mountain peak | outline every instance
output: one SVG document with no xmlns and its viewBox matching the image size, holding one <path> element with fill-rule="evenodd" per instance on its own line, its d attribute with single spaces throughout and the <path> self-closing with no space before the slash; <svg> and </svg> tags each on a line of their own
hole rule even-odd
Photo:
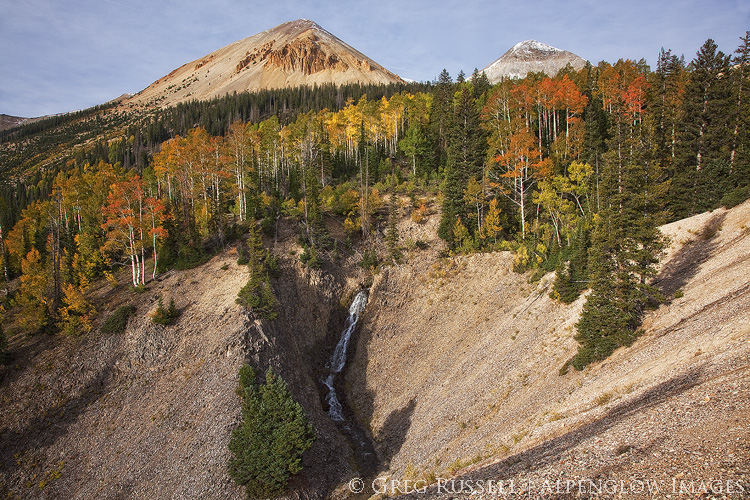
<svg viewBox="0 0 750 500">
<path fill-rule="evenodd" d="M 542 54 L 551 53 L 564 52 L 563 50 L 534 40 L 527 40 L 518 43 L 511 48 L 506 54 L 512 54 L 520 56 L 530 54 L 537 54 L 544 53 Z"/>
<path fill-rule="evenodd" d="M 201 100 L 220 97 L 228 93 L 309 85 L 362 83 L 367 84 L 383 84 L 403 82 L 399 77 L 341 40 L 313 21 L 306 19 L 297 19 L 283 24 L 221 48 L 199 59 L 186 64 L 154 83 L 131 99 L 129 104 L 152 106 L 168 106 L 189 100 Z"/>
<path fill-rule="evenodd" d="M 522 78 L 531 72 L 543 72 L 552 77 L 561 69 L 570 64 L 576 71 L 584 66 L 586 61 L 577 55 L 565 50 L 557 48 L 535 40 L 526 40 L 516 44 L 490 65 L 483 70 L 492 84 L 507 78 Z"/>
<path fill-rule="evenodd" d="M 330 35 L 330 33 L 328 32 L 315 22 L 308 19 L 298 19 L 298 20 L 286 22 L 279 25 L 274 28 L 268 30 L 263 33 L 272 33 L 296 36 L 309 30 L 314 30 Z"/>
</svg>

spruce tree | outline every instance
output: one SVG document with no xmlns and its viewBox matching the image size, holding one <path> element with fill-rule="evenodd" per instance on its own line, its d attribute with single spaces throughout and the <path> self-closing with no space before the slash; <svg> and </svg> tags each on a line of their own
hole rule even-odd
<svg viewBox="0 0 750 500">
<path fill-rule="evenodd" d="M 472 74 L 471 78 L 471 82 L 474 87 L 474 94 L 481 102 L 482 107 L 486 102 L 486 100 L 492 87 L 487 76 L 485 72 L 479 73 L 479 69 L 475 68 Z"/>
<path fill-rule="evenodd" d="M 576 230 L 572 243 L 567 249 L 567 255 L 569 255 L 569 261 L 563 260 L 556 273 L 556 278 L 554 283 L 552 296 L 564 303 L 573 303 L 588 286 L 589 273 L 588 272 L 588 252 L 590 245 L 590 234 L 589 221 L 581 221 Z"/>
<path fill-rule="evenodd" d="M 271 498 L 280 495 L 286 488 L 290 477 L 303 469 L 301 463 L 304 452 L 310 448 L 315 440 L 315 433 L 302 407 L 294 401 L 285 382 L 269 368 L 267 372 L 264 384 L 257 384 L 255 372 L 248 364 L 240 369 L 240 386 L 238 391 L 243 397 L 242 424 L 232 432 L 229 448 L 233 455 L 228 464 L 229 475 L 236 483 L 245 487 L 248 498 L 261 499 Z"/>
<path fill-rule="evenodd" d="M 447 70 L 443 69 L 435 85 L 429 120 L 429 129 L 431 142 L 435 145 L 435 164 L 439 167 L 445 164 L 448 145 L 448 132 L 452 117 L 453 90 L 454 86 L 452 80 Z"/>
<path fill-rule="evenodd" d="M 716 191 L 706 188 L 727 179 L 723 176 L 716 177 L 716 171 L 725 169 L 716 162 L 729 161 L 730 157 L 731 141 L 729 131 L 733 129 L 732 124 L 728 123 L 728 77 L 729 58 L 720 51 L 714 41 L 709 39 L 703 45 L 690 65 L 690 75 L 685 89 L 682 128 L 679 134 L 675 163 L 674 178 L 670 192 L 670 208 L 675 218 L 682 218 L 711 208 L 719 201 L 714 199 Z"/>
<path fill-rule="evenodd" d="M 730 124 L 732 135 L 732 142 L 729 165 L 730 186 L 728 192 L 723 195 L 721 203 L 730 206 L 740 203 L 750 197 L 750 85 L 747 80 L 750 69 L 750 30 L 740 39 L 741 43 L 732 59 L 732 66 L 730 75 L 731 85 L 731 96 L 729 108 L 730 114 Z"/>
<path fill-rule="evenodd" d="M 591 290 L 577 326 L 578 333 L 576 337 L 581 346 L 572 363 L 579 370 L 589 363 L 607 358 L 617 347 L 631 344 L 638 335 L 642 316 L 649 303 L 660 298 L 659 290 L 649 283 L 656 274 L 656 266 L 665 243 L 658 226 L 667 218 L 663 208 L 663 200 L 668 184 L 656 173 L 655 162 L 646 161 L 641 163 L 628 163 L 623 170 L 612 168 L 613 164 L 607 164 L 604 180 L 608 200 L 603 209 L 597 214 L 589 256 L 589 269 Z"/>
<path fill-rule="evenodd" d="M 470 178 L 482 179 L 484 174 L 483 169 L 483 164 L 487 146 L 484 132 L 480 126 L 479 114 L 473 92 L 473 87 L 469 84 L 464 84 L 456 94 L 449 136 L 448 151 L 448 159 L 444 182 L 444 199 L 442 209 L 442 215 L 438 232 L 439 236 L 453 245 L 454 241 L 452 230 L 459 216 L 464 220 L 469 220 L 468 209 L 464 199 L 464 194 Z"/>
<path fill-rule="evenodd" d="M 236 302 L 250 309 L 261 318 L 272 320 L 276 318 L 278 314 L 276 309 L 277 301 L 270 280 L 269 271 L 266 264 L 266 254 L 263 249 L 261 234 L 258 225 L 253 221 L 250 225 L 249 238 L 247 243 L 248 249 L 248 260 L 247 264 L 250 275 L 248 281 L 238 294 Z"/>
</svg>

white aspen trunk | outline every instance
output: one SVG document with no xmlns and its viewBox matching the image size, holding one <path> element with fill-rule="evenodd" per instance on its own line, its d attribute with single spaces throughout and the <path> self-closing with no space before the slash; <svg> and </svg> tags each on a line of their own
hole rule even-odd
<svg viewBox="0 0 750 500">
<path fill-rule="evenodd" d="M 521 180 L 520 191 L 520 207 L 521 213 L 522 235 L 522 239 L 525 239 L 525 205 L 523 183 Z"/>
<path fill-rule="evenodd" d="M 132 281 L 134 286 L 138 287 L 138 283 L 136 271 L 137 267 L 134 253 L 134 249 L 131 247 L 130 257 L 131 259 Z"/>
<path fill-rule="evenodd" d="M 157 263 L 158 259 L 157 252 L 157 240 L 155 232 L 152 237 L 153 241 L 154 257 L 153 268 L 152 279 L 156 279 L 157 267 Z M 154 228 L 155 230 L 155 225 Z"/>
</svg>

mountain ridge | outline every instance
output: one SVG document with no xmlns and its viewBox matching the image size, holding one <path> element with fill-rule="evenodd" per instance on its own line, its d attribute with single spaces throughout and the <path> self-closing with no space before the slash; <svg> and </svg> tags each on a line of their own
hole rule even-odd
<svg viewBox="0 0 750 500">
<path fill-rule="evenodd" d="M 307 85 L 362 83 L 367 84 L 404 83 L 401 78 L 311 20 L 300 19 L 288 22 L 225 46 L 197 59 L 182 65 L 124 102 L 124 106 L 168 106 L 191 100 L 207 100 L 236 92 L 286 88 Z"/>
</svg>

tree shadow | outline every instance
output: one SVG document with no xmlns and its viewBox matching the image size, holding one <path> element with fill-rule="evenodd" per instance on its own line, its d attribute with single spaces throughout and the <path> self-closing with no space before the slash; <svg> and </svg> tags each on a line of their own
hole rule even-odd
<svg viewBox="0 0 750 500">
<path fill-rule="evenodd" d="M 581 442 L 601 434 L 628 418 L 685 392 L 698 385 L 702 379 L 703 367 L 697 367 L 682 375 L 668 380 L 648 390 L 633 400 L 620 403 L 611 409 L 602 417 L 588 424 L 583 425 L 565 434 L 547 441 L 527 450 L 510 456 L 501 461 L 453 478 L 453 484 L 458 486 L 462 480 L 469 481 L 495 481 L 506 480 L 523 471 L 533 468 L 538 469 L 550 462 L 557 462 L 564 453 L 578 446 Z M 446 493 L 444 488 L 441 493 L 439 486 L 433 485 L 424 492 L 405 495 L 401 498 L 436 498 Z"/>
<path fill-rule="evenodd" d="M 407 434 L 411 425 L 411 419 L 416 407 L 416 401 L 413 397 L 407 405 L 400 409 L 392 411 L 386 419 L 376 438 L 380 445 L 379 454 L 381 470 L 387 470 L 393 457 L 400 451 L 406 439 Z"/>
<path fill-rule="evenodd" d="M 668 261 L 659 273 L 653 284 L 659 287 L 669 304 L 674 294 L 678 291 L 697 274 L 701 265 L 709 259 L 717 247 L 717 243 L 714 237 L 725 220 L 727 211 L 713 215 L 704 225 L 700 234 L 696 235 L 695 239 L 684 244 L 680 250 Z"/>
</svg>

